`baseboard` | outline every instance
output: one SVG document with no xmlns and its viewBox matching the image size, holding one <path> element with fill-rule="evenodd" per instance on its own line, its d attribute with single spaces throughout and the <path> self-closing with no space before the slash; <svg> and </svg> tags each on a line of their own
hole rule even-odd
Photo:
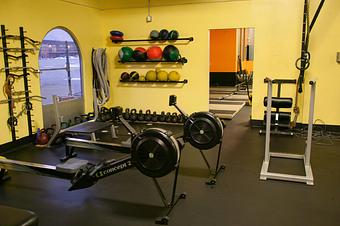
<svg viewBox="0 0 340 226">
<path fill-rule="evenodd" d="M 29 143 L 33 143 L 35 139 L 35 135 L 31 135 L 33 136 L 29 136 L 23 137 L 14 141 L 6 143 L 0 145 L 0 154 L 5 154 L 10 152 L 17 148 L 19 146 L 21 146 Z"/>
<path fill-rule="evenodd" d="M 325 126 L 326 128 L 326 130 L 330 132 L 340 132 L 340 125 L 327 125 L 316 124 L 318 125 L 314 125 L 314 130 L 325 130 Z M 264 126 L 263 120 L 257 120 L 251 119 L 250 122 L 251 127 L 256 128 L 263 128 Z M 309 124 L 297 123 L 296 125 L 296 129 L 302 129 L 300 128 L 307 129 L 308 125 Z"/>
<path fill-rule="evenodd" d="M 234 86 L 237 84 L 236 81 L 236 72 L 210 72 L 210 86 Z"/>
</svg>

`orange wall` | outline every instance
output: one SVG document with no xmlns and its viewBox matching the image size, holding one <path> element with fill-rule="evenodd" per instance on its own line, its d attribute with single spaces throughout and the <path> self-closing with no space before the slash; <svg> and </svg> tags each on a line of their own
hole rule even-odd
<svg viewBox="0 0 340 226">
<path fill-rule="evenodd" d="M 215 30 L 210 30 L 210 72 L 236 72 L 237 68 L 236 47 L 236 29 L 217 29 Z"/>
</svg>

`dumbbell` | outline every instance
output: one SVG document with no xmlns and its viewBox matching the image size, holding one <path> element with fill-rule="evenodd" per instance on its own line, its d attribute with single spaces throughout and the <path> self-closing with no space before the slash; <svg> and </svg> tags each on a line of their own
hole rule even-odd
<svg viewBox="0 0 340 226">
<path fill-rule="evenodd" d="M 136 121 L 138 116 L 137 115 L 137 110 L 136 109 L 132 109 L 130 112 L 130 117 L 128 118 L 132 121 Z"/>
<path fill-rule="evenodd" d="M 148 111 L 147 109 L 144 116 L 144 120 L 147 121 L 151 121 L 152 118 L 151 111 L 149 108 Z"/>
<path fill-rule="evenodd" d="M 138 116 L 137 117 L 138 121 L 144 121 L 144 117 L 143 110 L 139 110 Z"/>
</svg>

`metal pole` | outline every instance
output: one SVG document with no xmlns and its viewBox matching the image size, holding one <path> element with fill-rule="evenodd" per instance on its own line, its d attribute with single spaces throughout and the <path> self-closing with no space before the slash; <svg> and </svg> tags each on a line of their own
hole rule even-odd
<svg viewBox="0 0 340 226">
<path fill-rule="evenodd" d="M 307 142 L 305 153 L 305 165 L 308 166 L 310 165 L 311 144 L 312 142 L 312 132 L 313 128 L 314 112 L 315 94 L 316 82 L 314 81 L 310 81 L 311 89 L 310 98 L 309 117 L 308 127 Z"/>
<path fill-rule="evenodd" d="M 321 0 L 321 1 L 314 16 L 313 17 L 312 21 L 310 25 L 310 31 L 311 31 L 321 10 L 325 1 L 326 0 Z"/>
<path fill-rule="evenodd" d="M 267 104 L 266 123 L 266 129 L 265 148 L 265 162 L 269 162 L 270 156 L 269 151 L 270 153 L 270 143 L 271 117 L 272 96 L 272 81 L 269 79 L 267 79 L 268 84 L 267 97 Z"/>
<path fill-rule="evenodd" d="M 4 49 L 3 53 L 4 55 L 4 64 L 6 77 L 6 81 L 4 82 L 7 82 L 7 78 L 9 77 L 10 70 L 9 72 L 9 64 L 7 50 L 5 50 L 7 47 L 6 34 L 6 30 L 5 25 L 1 25 L 1 34 L 3 38 L 2 39 L 2 46 Z M 8 101 L 9 99 L 8 105 L 8 109 L 10 117 L 12 117 L 14 116 L 14 112 L 13 107 L 14 103 L 12 100 L 12 89 L 8 96 Z M 12 141 L 15 141 L 16 139 L 16 134 L 15 127 L 12 123 L 11 127 L 10 125 L 11 129 Z"/>
<path fill-rule="evenodd" d="M 27 77 L 28 75 L 26 61 L 26 56 L 27 56 L 25 52 L 25 42 L 24 31 L 23 27 L 21 27 L 19 28 L 20 34 L 21 47 L 22 61 L 24 80 L 25 95 L 26 101 L 25 100 L 26 106 L 29 106 L 30 102 L 29 89 L 30 87 L 28 83 L 28 79 Z M 28 128 L 29 135 L 32 136 L 33 133 L 32 128 L 32 120 L 31 109 L 26 109 L 27 118 Z"/>
</svg>

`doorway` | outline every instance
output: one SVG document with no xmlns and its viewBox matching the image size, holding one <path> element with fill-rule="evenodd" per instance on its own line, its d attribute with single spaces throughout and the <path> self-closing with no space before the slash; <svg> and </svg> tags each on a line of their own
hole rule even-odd
<svg viewBox="0 0 340 226">
<path fill-rule="evenodd" d="M 254 28 L 234 28 L 230 29 L 213 29 L 209 30 L 210 44 L 210 49 L 209 90 L 209 110 L 221 118 L 226 119 L 231 119 L 236 116 L 239 111 L 246 105 L 251 105 L 252 95 L 253 68 L 254 62 Z"/>
</svg>

